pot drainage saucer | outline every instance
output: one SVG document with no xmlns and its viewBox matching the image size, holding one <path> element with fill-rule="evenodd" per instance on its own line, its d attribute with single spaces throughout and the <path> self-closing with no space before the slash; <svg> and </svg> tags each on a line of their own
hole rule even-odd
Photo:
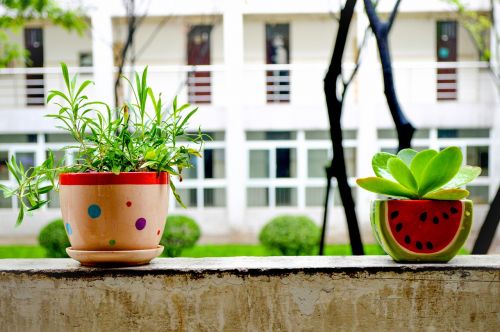
<svg viewBox="0 0 500 332">
<path fill-rule="evenodd" d="M 78 261 L 83 265 L 88 266 L 127 266 L 148 264 L 153 259 L 159 256 L 163 252 L 164 246 L 158 245 L 157 247 L 152 249 L 132 250 L 101 251 L 76 250 L 71 247 L 66 248 L 66 251 L 70 257 Z"/>
</svg>

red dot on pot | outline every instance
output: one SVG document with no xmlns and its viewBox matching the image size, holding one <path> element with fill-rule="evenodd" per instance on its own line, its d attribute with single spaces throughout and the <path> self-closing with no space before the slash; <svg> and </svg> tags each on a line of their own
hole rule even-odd
<svg viewBox="0 0 500 332">
<path fill-rule="evenodd" d="M 137 220 L 135 224 L 136 229 L 139 230 L 143 230 L 146 226 L 146 219 L 144 218 L 141 218 L 137 219 Z"/>
<path fill-rule="evenodd" d="M 129 208 L 132 204 L 132 202 L 128 201 L 126 203 L 127 208 L 128 206 Z"/>
<path fill-rule="evenodd" d="M 159 228 L 157 231 L 157 235 L 160 235 L 161 232 Z"/>
</svg>

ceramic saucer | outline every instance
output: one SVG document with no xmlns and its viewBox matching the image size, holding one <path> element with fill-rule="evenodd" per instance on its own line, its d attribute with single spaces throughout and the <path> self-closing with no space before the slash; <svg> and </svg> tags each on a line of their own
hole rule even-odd
<svg viewBox="0 0 500 332">
<path fill-rule="evenodd" d="M 163 252 L 164 246 L 158 245 L 157 247 L 152 249 L 134 250 L 101 251 L 76 250 L 71 247 L 66 248 L 66 251 L 70 257 L 78 261 L 83 265 L 88 266 L 127 266 L 148 264 L 153 259 L 159 256 Z"/>
</svg>

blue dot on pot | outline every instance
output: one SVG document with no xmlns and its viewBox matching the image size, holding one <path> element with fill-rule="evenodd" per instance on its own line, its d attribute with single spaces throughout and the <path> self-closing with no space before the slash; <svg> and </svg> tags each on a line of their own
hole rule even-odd
<svg viewBox="0 0 500 332">
<path fill-rule="evenodd" d="M 70 224 L 68 223 L 65 224 L 66 230 L 68 235 L 72 235 L 72 229 Z"/>
<path fill-rule="evenodd" d="M 146 219 L 144 218 L 141 218 L 137 219 L 137 220 L 135 224 L 136 229 L 139 230 L 143 230 L 145 228 L 146 224 Z"/>
<path fill-rule="evenodd" d="M 88 213 L 90 217 L 94 219 L 99 217 L 101 215 L 101 211 L 100 207 L 96 204 L 93 204 L 88 207 Z"/>
</svg>

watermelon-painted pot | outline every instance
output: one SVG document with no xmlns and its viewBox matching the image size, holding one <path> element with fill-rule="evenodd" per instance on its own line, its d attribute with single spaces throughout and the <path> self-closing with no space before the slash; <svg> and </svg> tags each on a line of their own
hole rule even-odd
<svg viewBox="0 0 500 332">
<path fill-rule="evenodd" d="M 138 250 L 157 248 L 164 229 L 168 210 L 169 188 L 168 184 L 169 178 L 168 173 L 142 172 L 130 172 L 117 175 L 110 173 L 73 173 L 61 174 L 59 178 L 61 209 L 66 231 L 73 250 L 98 251 Z"/>
<path fill-rule="evenodd" d="M 453 258 L 464 244 L 471 229 L 473 212 L 473 205 L 471 200 L 444 201 L 432 200 L 374 200 L 371 206 L 371 223 L 373 231 L 377 240 L 387 254 L 391 256 L 397 262 L 446 262 Z"/>
</svg>

